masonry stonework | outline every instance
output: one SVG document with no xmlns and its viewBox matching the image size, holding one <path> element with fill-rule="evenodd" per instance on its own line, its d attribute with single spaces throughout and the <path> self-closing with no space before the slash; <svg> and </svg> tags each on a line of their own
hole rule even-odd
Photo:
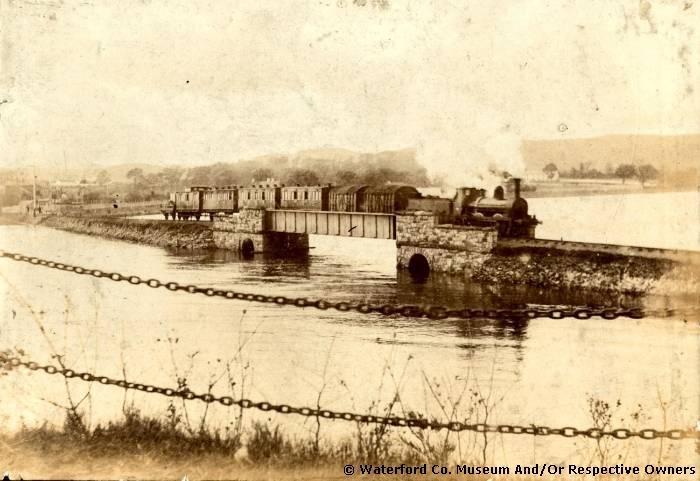
<svg viewBox="0 0 700 481">
<path fill-rule="evenodd" d="M 216 247 L 226 249 L 243 251 L 243 245 L 248 239 L 252 242 L 254 252 L 307 252 L 309 247 L 307 234 L 301 234 L 270 232 L 266 231 L 265 220 L 265 209 L 244 209 L 239 213 L 226 216 L 222 215 L 215 217 L 213 231 L 213 237 Z"/>
<path fill-rule="evenodd" d="M 427 259 L 431 271 L 460 274 L 470 276 L 489 258 L 498 241 L 497 229 L 472 226 L 442 225 L 438 223 L 438 216 L 430 213 L 419 212 L 414 214 L 396 215 L 397 255 L 397 265 L 401 268 L 408 268 L 410 260 L 414 255 L 421 255 Z"/>
<path fill-rule="evenodd" d="M 264 219 L 265 219 L 265 209 L 242 209 L 240 213 L 231 215 L 220 215 L 215 217 L 214 226 L 214 231 L 260 234 L 265 231 Z"/>
</svg>

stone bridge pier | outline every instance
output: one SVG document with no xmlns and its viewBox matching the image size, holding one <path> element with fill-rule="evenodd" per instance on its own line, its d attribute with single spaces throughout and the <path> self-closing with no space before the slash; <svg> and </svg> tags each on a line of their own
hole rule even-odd
<svg viewBox="0 0 700 481">
<path fill-rule="evenodd" d="M 245 255 L 251 255 L 255 253 L 269 252 L 280 253 L 278 252 L 299 253 L 309 252 L 308 234 L 271 232 L 266 229 L 265 220 L 265 209 L 243 209 L 240 213 L 229 216 L 218 216 L 214 219 L 213 232 L 214 244 L 219 248 L 239 251 Z"/>
<path fill-rule="evenodd" d="M 449 224 L 440 224 L 438 215 L 426 212 L 418 212 L 407 214 L 396 214 L 397 267 L 406 269 L 414 275 L 420 277 L 425 277 L 432 271 L 470 276 L 477 269 L 489 258 L 498 241 L 498 234 L 495 227 L 460 226 Z"/>
</svg>

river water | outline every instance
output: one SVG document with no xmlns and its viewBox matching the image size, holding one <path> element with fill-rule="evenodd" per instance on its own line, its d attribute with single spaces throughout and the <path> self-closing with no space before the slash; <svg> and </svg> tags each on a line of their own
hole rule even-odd
<svg viewBox="0 0 700 481">
<path fill-rule="evenodd" d="M 320 406 L 335 410 L 384 414 L 393 398 L 393 415 L 414 411 L 443 419 L 454 411 L 455 419 L 483 422 L 498 423 L 529 425 L 593 427 L 589 400 L 608 401 L 615 427 L 688 427 L 699 418 L 700 330 L 697 319 L 533 320 L 520 322 L 481 320 L 470 321 L 402 319 L 250 303 L 138 287 L 0 259 L 1 346 L 23 348 L 34 361 L 45 362 L 57 354 L 71 368 L 158 385 L 175 386 L 179 377 L 194 391 L 230 395 L 296 406 Z M 480 307 L 521 307 L 527 305 L 643 305 L 651 300 L 608 296 L 582 291 L 545 291 L 518 286 L 478 285 L 453 277 L 433 276 L 422 284 L 396 272 L 394 242 L 313 236 L 310 255 L 292 259 L 259 255 L 248 261 L 231 252 L 181 252 L 29 226 L 0 226 L 0 248 L 87 267 L 187 283 L 259 293 L 343 300 Z M 530 200 L 531 211 L 542 220 L 541 237 L 693 249 L 698 249 L 699 199 L 697 192 Z M 85 384 L 24 371 L 0 377 L 0 419 L 7 430 L 43 422 L 60 423 L 64 412 L 53 403 L 78 402 L 88 392 Z M 589 455 L 592 441 L 493 435 L 487 458 L 492 462 L 564 461 Z M 92 424 L 119 417 L 125 400 L 121 390 L 94 384 L 82 406 Z M 160 396 L 130 392 L 125 401 L 151 414 L 164 415 L 168 400 Z M 315 430 L 316 422 L 296 416 L 263 415 L 299 436 Z M 238 412 L 216 406 L 207 413 L 209 426 L 225 428 Z M 633 452 L 621 444 L 614 448 L 644 461 L 659 444 L 637 441 Z M 351 423 L 322 422 L 322 434 L 330 439 L 353 432 Z M 693 442 L 674 443 L 673 455 L 693 460 Z M 188 418 L 192 424 L 204 414 L 198 402 L 187 403 Z M 659 298 L 650 302 L 671 305 L 682 300 Z"/>
</svg>

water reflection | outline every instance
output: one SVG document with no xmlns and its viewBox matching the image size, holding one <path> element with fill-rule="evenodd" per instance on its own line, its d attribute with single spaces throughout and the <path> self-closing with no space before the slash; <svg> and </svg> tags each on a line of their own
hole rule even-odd
<svg viewBox="0 0 700 481">
<path fill-rule="evenodd" d="M 280 253 L 261 253 L 249 258 L 237 252 L 225 250 L 201 250 L 167 249 L 168 264 L 177 270 L 210 271 L 221 287 L 255 286 L 255 291 L 264 294 L 319 298 L 329 301 L 356 301 L 360 299 L 375 303 L 445 306 L 451 309 L 495 309 L 603 307 L 643 307 L 644 300 L 637 296 L 565 288 L 553 289 L 535 288 L 523 285 L 487 284 L 473 281 L 463 277 L 432 272 L 428 277 L 417 279 L 407 271 L 396 271 L 391 275 L 345 263 L 328 255 L 312 253 L 290 256 Z M 509 347 L 519 349 L 528 332 L 529 319 L 501 318 L 497 319 L 445 320 L 440 321 L 418 318 L 400 318 L 376 316 L 372 323 L 398 329 L 413 326 L 471 340 L 486 339 L 501 341 L 517 341 Z M 366 320 L 363 316 L 351 315 L 333 319 L 333 321 L 354 325 L 366 325 Z M 483 343 L 468 342 L 456 344 L 459 349 L 469 351 L 483 347 Z M 398 341 L 384 340 L 383 343 L 390 344 Z"/>
<path fill-rule="evenodd" d="M 174 248 L 170 248 L 165 251 L 173 260 L 173 265 L 183 269 L 197 270 L 204 269 L 212 269 L 224 266 L 228 266 L 238 273 L 254 277 L 275 277 L 308 279 L 310 275 L 310 269 L 311 261 L 308 253 L 295 253 L 291 255 L 280 253 L 257 253 L 251 256 L 240 252 L 221 249 L 205 249 L 193 250 Z"/>
</svg>

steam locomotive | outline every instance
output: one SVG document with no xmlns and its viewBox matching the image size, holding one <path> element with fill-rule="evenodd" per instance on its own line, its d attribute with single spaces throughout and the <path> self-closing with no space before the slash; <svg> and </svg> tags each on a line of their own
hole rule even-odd
<svg viewBox="0 0 700 481">
<path fill-rule="evenodd" d="M 306 186 L 283 186 L 268 178 L 268 182 L 243 186 L 224 186 L 220 187 L 194 186 L 185 191 L 171 193 L 169 202 L 160 209 L 166 219 L 198 220 L 207 214 L 212 221 L 216 214 L 231 214 L 247 208 L 349 212 L 391 213 L 410 211 L 426 211 L 436 214 L 441 223 L 490 227 L 496 226 L 501 237 L 534 237 L 534 230 L 539 221 L 528 213 L 528 203 L 520 194 L 520 179 L 513 179 L 513 192 L 509 199 L 503 187 L 497 186 L 492 197 L 488 197 L 485 190 L 471 187 L 458 188 L 454 198 L 450 199 L 422 195 L 415 187 L 403 184 L 369 185 L 362 184 L 341 186 L 324 185 Z"/>
<path fill-rule="evenodd" d="M 473 225 L 487 227 L 496 226 L 501 237 L 521 237 L 534 238 L 535 228 L 540 222 L 528 213 L 528 203 L 521 195 L 521 179 L 513 178 L 510 183 L 512 194 L 506 199 L 506 190 L 501 186 L 496 187 L 491 197 L 487 196 L 486 190 L 472 187 L 463 187 L 457 188 L 454 198 L 450 199 L 429 196 L 409 200 L 408 211 L 429 211 L 439 216 L 439 222 L 460 225 Z"/>
</svg>

